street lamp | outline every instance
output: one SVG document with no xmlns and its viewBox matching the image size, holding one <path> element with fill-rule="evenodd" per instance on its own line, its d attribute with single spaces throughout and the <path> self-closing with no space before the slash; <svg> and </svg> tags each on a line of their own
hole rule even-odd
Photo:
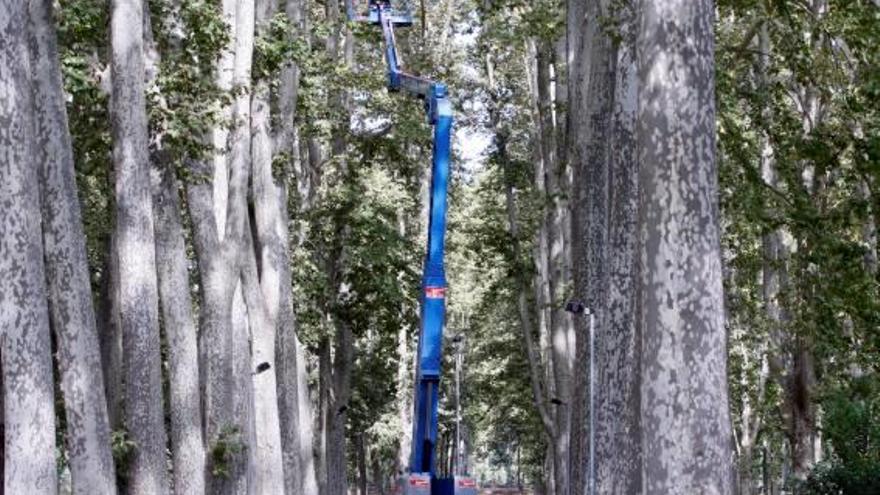
<svg viewBox="0 0 880 495">
<path fill-rule="evenodd" d="M 592 310 L 583 303 L 579 301 L 571 301 L 567 303 L 565 310 L 573 314 L 589 317 L 588 340 L 589 338 L 589 438 L 588 495 L 595 495 L 596 491 L 595 486 L 596 479 L 595 472 L 595 362 L 595 316 Z"/>
</svg>

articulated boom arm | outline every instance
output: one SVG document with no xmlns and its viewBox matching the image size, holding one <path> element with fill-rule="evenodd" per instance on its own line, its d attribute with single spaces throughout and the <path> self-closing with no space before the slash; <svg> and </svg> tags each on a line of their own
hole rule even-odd
<svg viewBox="0 0 880 495">
<path fill-rule="evenodd" d="M 389 0 L 369 0 L 368 14 L 358 14 L 351 0 L 346 0 L 348 19 L 380 26 L 383 32 L 389 91 L 400 91 L 424 100 L 429 123 L 433 126 L 433 155 L 428 240 L 421 294 L 421 329 L 419 343 L 414 403 L 413 445 L 410 466 L 410 476 L 404 487 L 407 493 L 454 492 L 454 480 L 435 480 L 435 449 L 438 425 L 438 396 L 442 356 L 442 346 L 445 315 L 445 298 L 447 286 L 444 263 L 444 253 L 451 137 L 453 121 L 452 110 L 445 85 L 403 71 L 395 42 L 394 26 L 412 26 L 412 16 L 407 12 L 399 12 L 392 8 Z"/>
</svg>

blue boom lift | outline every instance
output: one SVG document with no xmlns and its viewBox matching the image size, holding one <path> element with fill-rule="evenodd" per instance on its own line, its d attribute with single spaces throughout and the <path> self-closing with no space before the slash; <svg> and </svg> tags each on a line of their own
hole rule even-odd
<svg viewBox="0 0 880 495">
<path fill-rule="evenodd" d="M 357 12 L 352 0 L 346 0 L 348 20 L 379 26 L 383 31 L 388 90 L 403 93 L 424 100 L 428 121 L 434 128 L 428 241 L 421 292 L 421 324 L 415 385 L 412 450 L 409 471 L 400 480 L 399 488 L 402 495 L 476 495 L 476 485 L 473 479 L 463 475 L 461 466 L 456 467 L 457 474 L 447 478 L 438 478 L 436 474 L 435 449 L 438 431 L 438 405 L 447 282 L 445 277 L 444 256 L 446 225 L 447 197 L 453 118 L 451 104 L 444 84 L 408 73 L 403 70 L 395 42 L 394 27 L 411 27 L 412 19 L 410 12 L 393 8 L 390 0 L 368 0 L 366 14 Z"/>
</svg>

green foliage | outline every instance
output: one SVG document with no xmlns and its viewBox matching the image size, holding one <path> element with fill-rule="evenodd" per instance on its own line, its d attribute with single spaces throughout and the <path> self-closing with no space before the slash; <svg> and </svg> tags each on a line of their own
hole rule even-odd
<svg viewBox="0 0 880 495">
<path fill-rule="evenodd" d="M 235 426 L 226 425 L 221 430 L 217 438 L 210 449 L 211 469 L 212 476 L 229 479 L 237 459 L 248 447 L 244 441 L 239 427 Z"/>
<path fill-rule="evenodd" d="M 816 467 L 808 480 L 798 488 L 798 493 L 805 495 L 873 495 L 880 492 L 880 468 L 876 465 L 861 466 L 843 465 L 836 465 L 828 463 L 823 463 Z"/>
<path fill-rule="evenodd" d="M 130 439 L 127 431 L 123 430 L 115 430 L 111 432 L 111 451 L 116 469 L 117 477 L 124 482 L 128 477 L 129 469 L 137 448 L 137 443 Z"/>
<path fill-rule="evenodd" d="M 267 26 L 255 40 L 253 68 L 252 72 L 254 80 L 267 79 L 277 81 L 277 78 L 272 78 L 288 63 L 294 62 L 298 65 L 307 64 L 310 53 L 308 44 L 304 38 L 299 35 L 299 28 L 290 21 L 285 14 L 278 13 L 270 19 Z"/>
<path fill-rule="evenodd" d="M 858 473 L 876 470 L 876 464 L 851 450 L 862 444 L 855 439 L 873 436 L 860 425 L 870 424 L 863 399 L 856 400 L 853 370 L 862 370 L 876 384 L 876 364 L 880 358 L 877 335 L 880 313 L 878 276 L 867 269 L 870 240 L 865 237 L 867 225 L 876 224 L 876 159 L 868 166 L 877 133 L 875 96 L 878 29 L 878 11 L 866 2 L 828 1 L 827 12 L 819 16 L 789 2 L 719 1 L 717 67 L 717 88 L 720 179 L 724 232 L 732 407 L 738 436 L 742 431 L 741 416 L 746 410 L 762 419 L 760 434 L 773 459 L 784 459 L 790 434 L 785 385 L 793 353 L 801 346 L 812 355 L 818 384 L 811 388 L 810 407 L 817 408 L 826 442 L 826 463 L 819 467 L 809 482 L 810 493 L 861 493 L 855 485 L 869 479 Z M 763 276 L 771 271 L 781 274 L 780 294 L 774 302 L 782 310 L 780 322 L 768 317 Z M 780 236 L 785 254 L 781 256 L 767 252 L 769 235 Z M 779 461 L 770 463 L 773 476 L 781 472 Z"/>
<path fill-rule="evenodd" d="M 153 151 L 161 151 L 166 163 L 176 168 L 181 175 L 186 175 L 190 167 L 183 166 L 188 160 L 206 160 L 214 151 L 205 138 L 213 128 L 224 124 L 221 109 L 231 101 L 232 94 L 219 88 L 216 83 L 215 62 L 230 41 L 229 27 L 225 22 L 219 7 L 215 2 L 200 0 L 179 3 L 179 10 L 174 10 L 175 3 L 168 0 L 152 0 L 150 4 L 156 39 L 161 56 L 158 76 L 152 85 L 148 87 L 148 110 L 151 134 L 154 138 Z"/>
<path fill-rule="evenodd" d="M 106 246 L 113 220 L 112 215 L 113 198 L 110 171 L 111 151 L 109 107 L 109 97 L 101 88 L 102 82 L 109 73 L 109 69 L 106 65 L 106 27 L 109 21 L 108 3 L 94 0 L 71 0 L 60 5 L 57 29 L 62 73 L 67 102 L 67 109 L 76 169 L 76 176 L 82 204 L 84 228 L 87 239 L 87 251 L 94 289 L 96 293 L 103 275 Z"/>
</svg>

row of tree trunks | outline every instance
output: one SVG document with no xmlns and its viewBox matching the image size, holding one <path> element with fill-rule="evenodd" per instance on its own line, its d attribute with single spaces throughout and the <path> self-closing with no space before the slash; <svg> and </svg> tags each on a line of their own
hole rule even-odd
<svg viewBox="0 0 880 495">
<path fill-rule="evenodd" d="M 544 203 L 544 210 L 537 236 L 534 255 L 536 267 L 535 281 L 540 350 L 547 386 L 546 394 L 553 400 L 554 409 L 551 413 L 557 432 L 557 439 L 548 445 L 548 454 L 553 461 L 552 469 L 553 481 L 551 488 L 568 486 L 569 469 L 568 465 L 569 449 L 573 353 L 573 329 L 571 317 L 565 310 L 566 271 L 565 264 L 567 217 L 567 192 L 563 190 L 565 168 L 561 164 L 558 145 L 564 132 L 559 126 L 555 114 L 558 108 L 556 96 L 552 90 L 555 55 L 555 45 L 546 39 L 528 39 L 526 54 L 526 68 L 529 75 L 534 126 L 533 137 L 536 191 Z"/>
<path fill-rule="evenodd" d="M 160 147 L 153 158 L 156 173 L 151 185 L 145 88 L 147 42 L 152 43 L 148 12 L 143 2 L 118 0 L 111 3 L 111 107 L 115 173 L 116 219 L 104 281 L 104 310 L 100 340 L 90 285 L 51 3 L 40 1 L 3 3 L 0 26 L 4 42 L 1 52 L 6 97 L 2 117 L 13 131 L 0 142 L 8 159 L 2 167 L 3 233 L 2 335 L 4 458 L 4 491 L 11 493 L 54 493 L 57 488 L 54 457 L 55 427 L 49 328 L 51 323 L 57 338 L 61 387 L 66 419 L 66 443 L 74 493 L 116 493 L 117 480 L 111 456 L 109 410 L 114 410 L 114 424 L 125 428 L 134 448 L 125 477 L 126 491 L 136 493 L 204 493 L 239 493 L 316 493 L 311 441 L 310 412 L 304 350 L 296 338 L 287 261 L 287 192 L 271 178 L 272 147 L 267 86 L 239 93 L 227 114 L 234 121 L 213 164 L 191 163 L 192 170 L 217 180 L 187 184 L 201 277 L 201 340 L 197 344 L 177 177 Z M 239 0 L 224 2 L 234 36 L 219 82 L 224 88 L 249 85 L 254 36 L 254 2 Z M 160 315 L 169 347 L 168 362 L 173 486 L 166 466 L 160 345 Z M 275 371 L 276 333 L 281 328 L 288 336 L 288 380 L 293 384 L 289 412 L 282 418 Z M 230 478 L 205 473 L 224 466 L 206 466 L 206 450 L 214 451 L 219 442 L 249 444 L 229 468 Z M 254 177 L 255 242 L 247 227 L 247 183 Z M 284 468 L 281 421 L 292 426 L 291 467 Z M 290 470 L 303 478 L 284 488 L 285 471 Z M 261 21 L 273 14 L 270 2 L 261 3 Z M 110 389 L 104 386 L 103 372 L 113 375 Z M 24 166 L 36 156 L 38 167 Z"/>
</svg>

